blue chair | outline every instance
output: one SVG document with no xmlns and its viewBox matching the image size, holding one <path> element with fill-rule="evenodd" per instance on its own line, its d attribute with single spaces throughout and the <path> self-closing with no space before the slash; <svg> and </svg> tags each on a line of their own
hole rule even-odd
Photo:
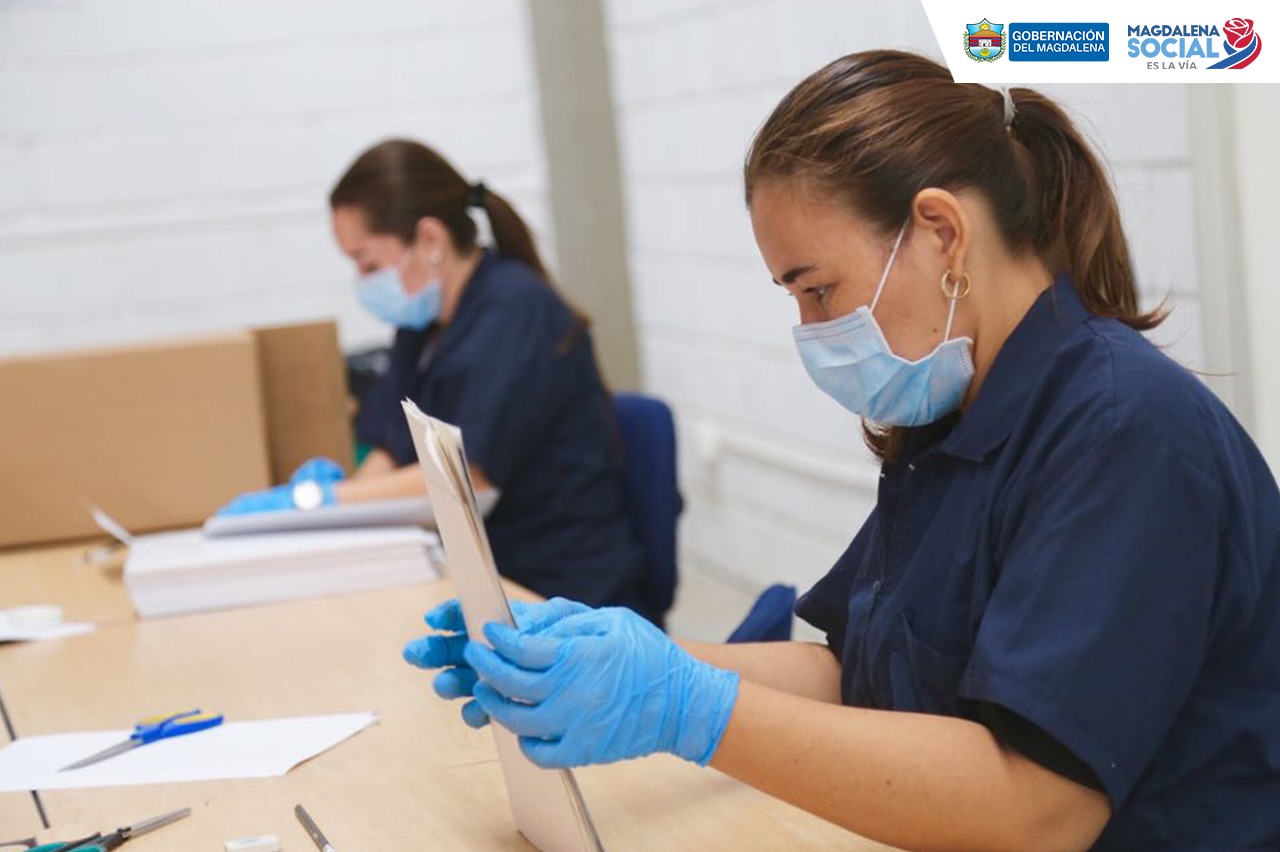
<svg viewBox="0 0 1280 852">
<path fill-rule="evenodd" d="M 731 643 L 778 641 L 789 641 L 792 635 L 792 616 L 797 597 L 796 587 L 783 584 L 776 584 L 769 587 L 759 596 L 746 617 L 727 639 Z"/>
<path fill-rule="evenodd" d="M 633 533 L 644 554 L 645 571 L 640 592 L 640 612 L 661 628 L 673 602 L 677 581 L 676 526 L 684 504 L 678 489 L 675 425 L 671 410 L 663 401 L 640 394 L 620 393 L 614 396 L 616 418 L 624 454 L 624 479 L 628 513 Z"/>
</svg>

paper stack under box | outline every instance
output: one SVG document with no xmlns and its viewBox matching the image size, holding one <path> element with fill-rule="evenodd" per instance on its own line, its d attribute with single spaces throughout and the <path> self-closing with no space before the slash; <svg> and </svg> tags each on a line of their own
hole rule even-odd
<svg viewBox="0 0 1280 852">
<path fill-rule="evenodd" d="M 148 618 L 249 606 L 429 582 L 439 577 L 444 555 L 437 536 L 418 527 L 387 527 L 293 532 L 208 539 L 199 529 L 132 536 L 124 571 L 125 582 L 139 617 Z"/>
</svg>

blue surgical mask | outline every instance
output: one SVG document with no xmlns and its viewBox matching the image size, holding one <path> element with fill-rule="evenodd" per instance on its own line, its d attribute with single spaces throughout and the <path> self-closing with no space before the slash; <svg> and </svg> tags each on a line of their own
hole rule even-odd
<svg viewBox="0 0 1280 852">
<path fill-rule="evenodd" d="M 406 292 L 400 271 L 396 266 L 390 266 L 360 276 L 357 283 L 357 295 L 361 304 L 376 317 L 397 328 L 420 330 L 431 324 L 439 315 L 442 303 L 442 288 L 439 279 L 430 280 L 423 288 L 412 294 Z"/>
<path fill-rule="evenodd" d="M 852 313 L 830 321 L 794 326 L 793 335 L 804 366 L 817 386 L 847 409 L 874 422 L 894 426 L 917 426 L 931 423 L 958 409 L 972 380 L 974 369 L 971 356 L 972 340 L 966 337 L 949 339 L 957 300 L 965 294 L 954 289 L 945 295 L 951 304 L 943 340 L 933 351 L 916 361 L 909 361 L 893 353 L 873 315 L 906 230 L 905 224 L 896 240 L 870 306 L 862 306 Z"/>
</svg>

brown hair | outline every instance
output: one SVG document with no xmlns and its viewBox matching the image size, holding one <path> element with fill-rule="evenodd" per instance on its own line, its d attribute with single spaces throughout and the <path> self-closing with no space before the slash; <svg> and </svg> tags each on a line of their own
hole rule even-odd
<svg viewBox="0 0 1280 852">
<path fill-rule="evenodd" d="M 846 55 L 812 74 L 785 96 L 759 130 L 748 151 L 744 169 L 747 205 L 759 181 L 779 178 L 798 179 L 867 218 L 888 234 L 908 219 L 914 195 L 924 188 L 975 189 L 986 198 L 1007 248 L 1016 255 L 1034 251 L 1055 274 L 1068 271 L 1087 309 L 1095 315 L 1113 317 L 1138 330 L 1152 329 L 1164 319 L 1164 310 L 1142 312 L 1118 207 L 1102 163 L 1060 107 L 1033 89 L 1015 88 L 1010 92 L 1016 111 L 1007 125 L 1002 94 L 979 84 L 955 84 L 946 68 L 924 57 L 900 51 L 878 50 Z M 896 456 L 904 430 L 863 424 L 869 447 L 881 458 Z"/>
<path fill-rule="evenodd" d="M 548 273 L 539 255 L 528 227 L 504 198 L 489 190 L 477 194 L 470 183 L 441 155 L 432 148 L 412 140 L 392 139 L 375 145 L 360 155 L 337 182 L 329 196 L 330 208 L 353 206 L 364 212 L 367 227 L 374 233 L 395 235 L 407 244 L 414 243 L 418 221 L 429 216 L 439 219 L 445 225 L 456 250 L 467 253 L 476 247 L 477 227 L 467 211 L 470 202 L 480 202 L 488 216 L 498 252 L 527 264 L 549 281 Z"/>
<path fill-rule="evenodd" d="M 527 264 L 554 290 L 555 285 L 538 252 L 530 229 L 504 198 L 481 184 L 472 185 L 438 152 L 420 142 L 390 138 L 361 153 L 339 180 L 328 197 L 332 209 L 351 205 L 361 210 L 371 233 L 394 235 L 407 244 L 414 243 L 418 221 L 428 215 L 442 221 L 456 250 L 465 253 L 476 249 L 477 227 L 467 208 L 482 207 L 490 223 L 497 253 Z M 587 317 L 560 294 L 576 321 L 557 349 L 566 352 L 582 335 L 588 325 Z"/>
</svg>

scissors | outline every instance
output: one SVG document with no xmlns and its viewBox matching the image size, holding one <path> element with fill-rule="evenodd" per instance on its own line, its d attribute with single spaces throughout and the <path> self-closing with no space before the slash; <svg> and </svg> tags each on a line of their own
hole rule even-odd
<svg viewBox="0 0 1280 852">
<path fill-rule="evenodd" d="M 224 720 L 223 715 L 204 713 L 199 709 L 166 716 L 157 716 L 144 719 L 137 723 L 133 732 L 128 738 L 117 744 L 62 768 L 59 772 L 78 769 L 110 758 L 147 744 L 163 739 L 186 735 L 221 725 Z"/>
<path fill-rule="evenodd" d="M 68 842 L 58 842 L 36 845 L 34 839 L 12 841 L 2 846 L 15 846 L 35 852 L 108 852 L 117 848 L 128 840 L 189 816 L 192 812 L 190 808 L 184 808 L 122 828 L 105 835 L 100 832 L 93 835 Z"/>
</svg>

